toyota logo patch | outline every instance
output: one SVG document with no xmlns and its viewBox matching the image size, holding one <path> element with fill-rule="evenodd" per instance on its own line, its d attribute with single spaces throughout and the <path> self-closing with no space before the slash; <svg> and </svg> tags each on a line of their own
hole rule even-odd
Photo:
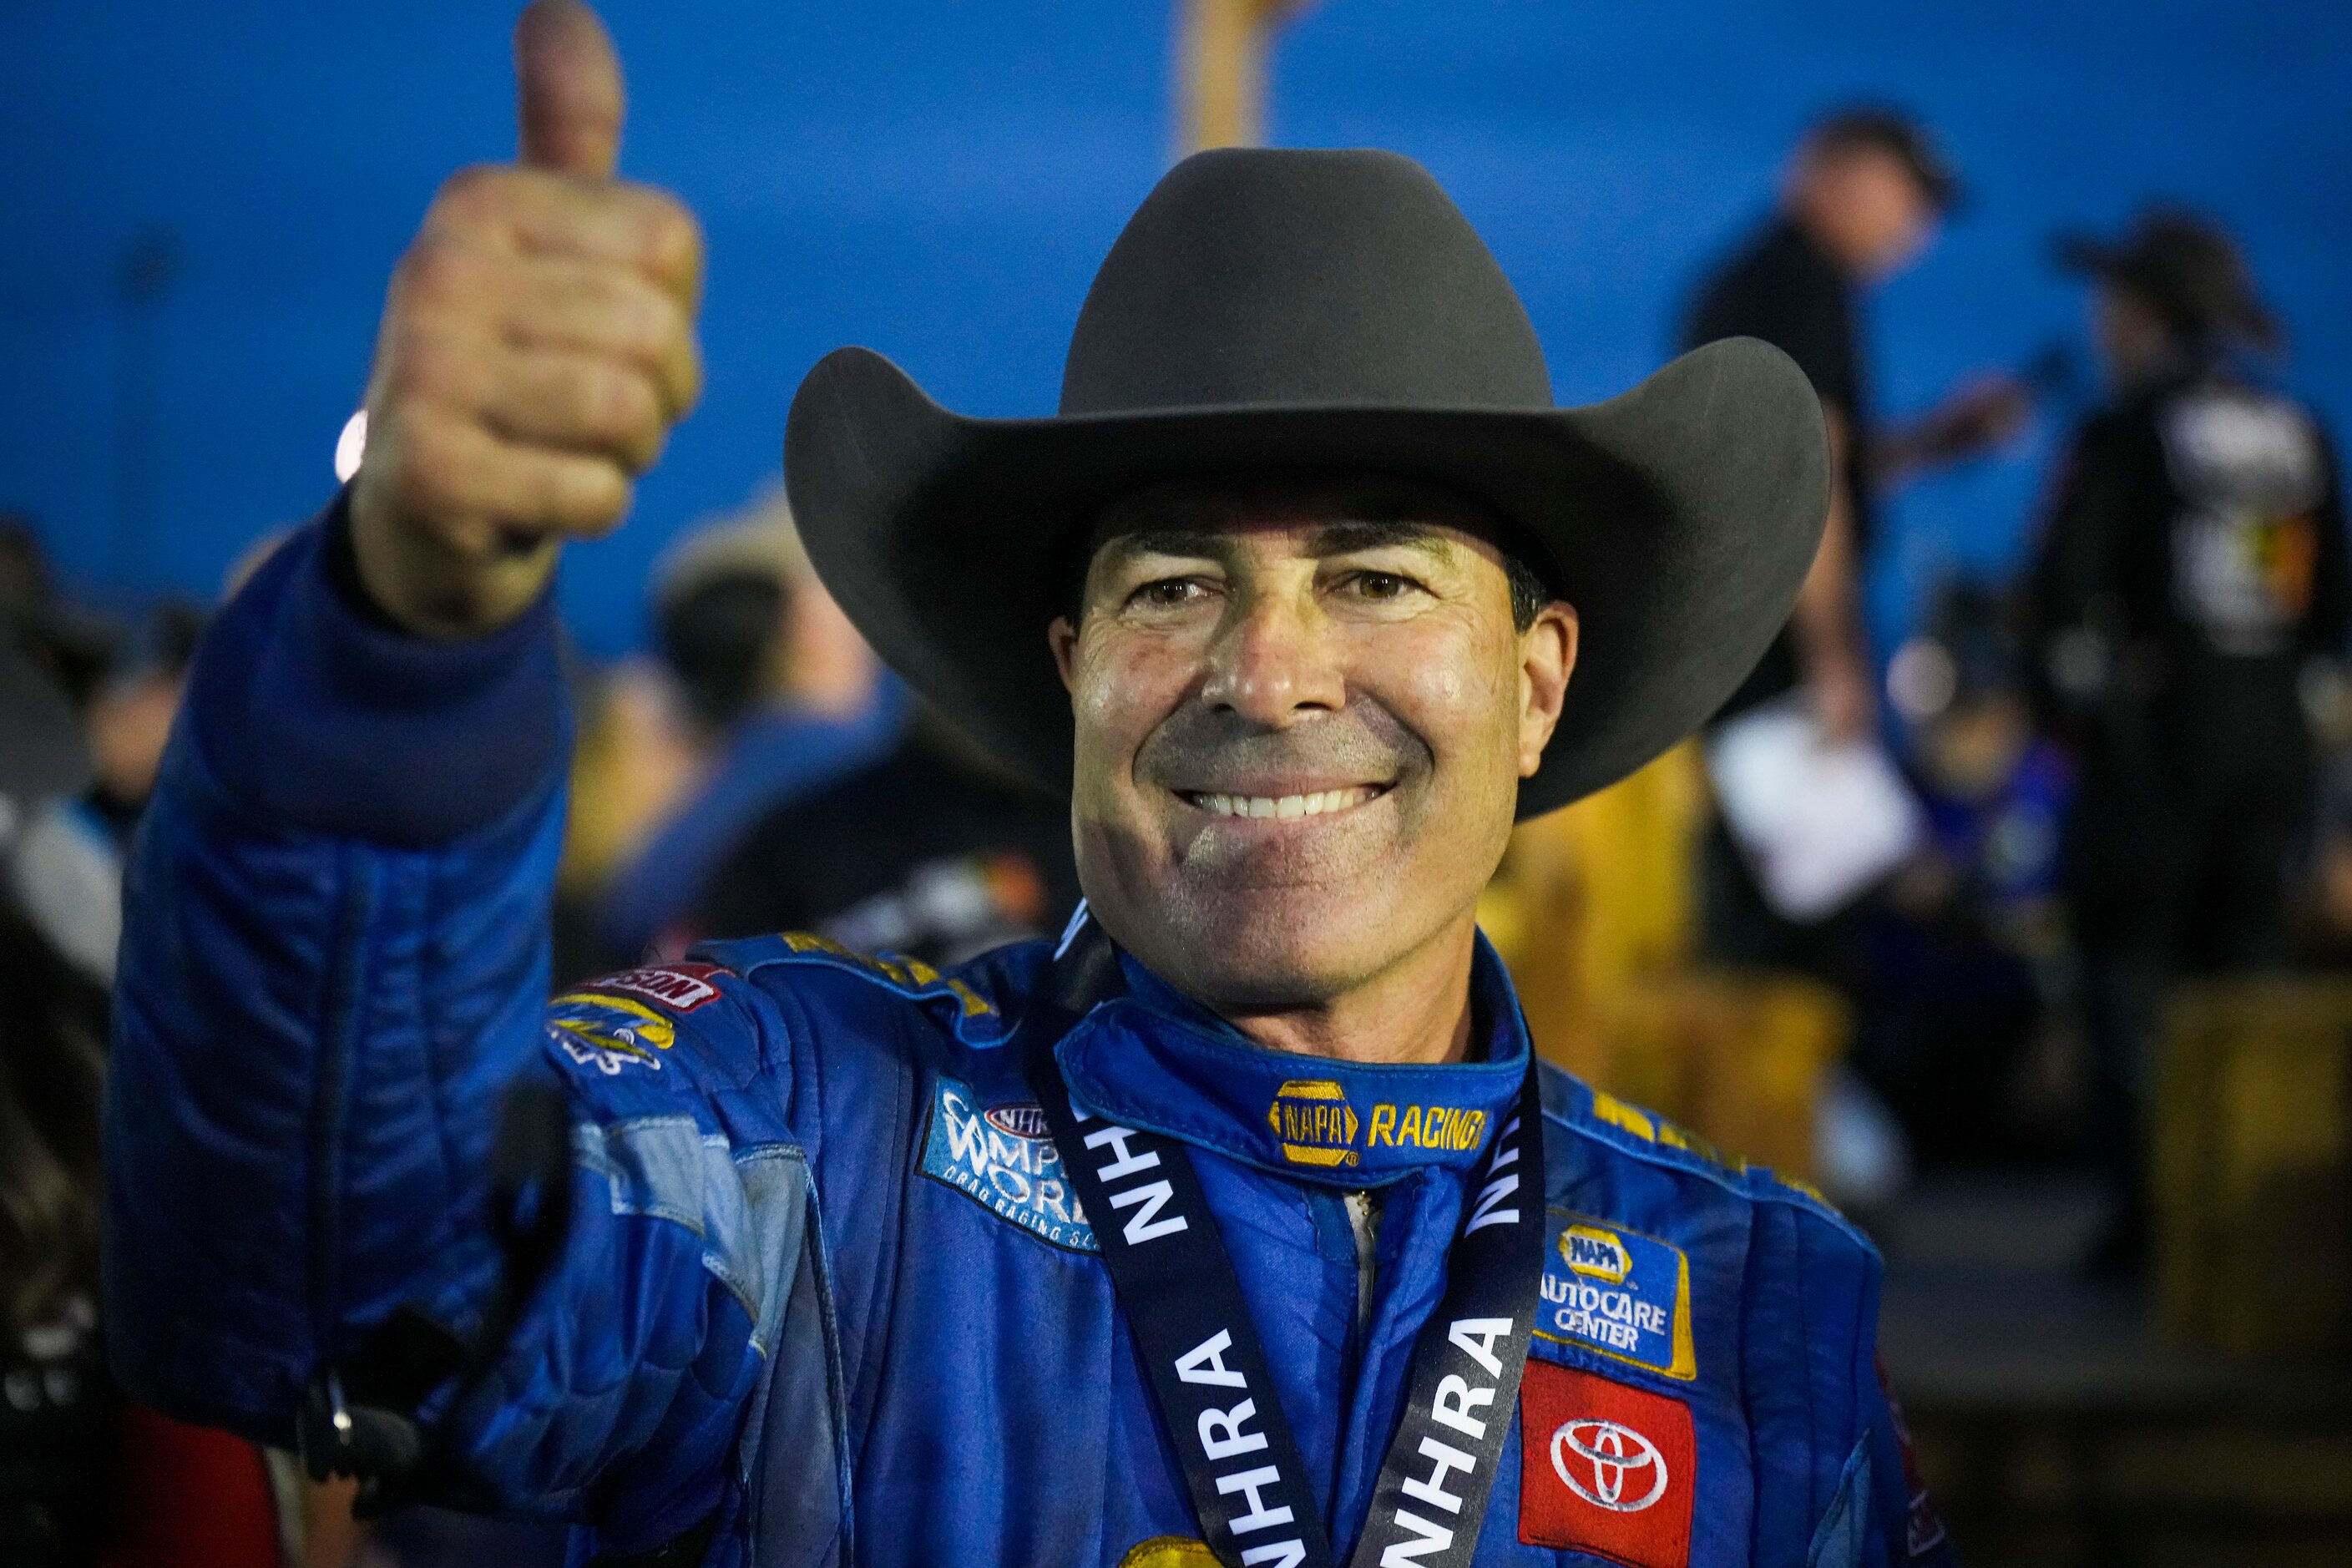
<svg viewBox="0 0 2352 1568">
<path fill-rule="evenodd" d="M 1632 1513 L 1649 1509 L 1665 1494 L 1670 1478 L 1667 1461 L 1655 1445 L 1633 1428 L 1610 1420 L 1586 1419 L 1568 1422 L 1555 1430 L 1549 1445 L 1551 1463 L 1564 1483 L 1586 1502 L 1614 1512 Z"/>
<path fill-rule="evenodd" d="M 1520 1392 L 1521 1459 L 1518 1538 L 1527 1544 L 1574 1550 L 1631 1568 L 1687 1568 L 1699 1462 L 1692 1408 L 1684 1400 L 1579 1367 L 1566 1366 L 1539 1352 L 1528 1361 Z"/>
</svg>

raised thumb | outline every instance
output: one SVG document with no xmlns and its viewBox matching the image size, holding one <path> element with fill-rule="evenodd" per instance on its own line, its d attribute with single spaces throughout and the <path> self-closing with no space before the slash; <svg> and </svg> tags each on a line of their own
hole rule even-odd
<svg viewBox="0 0 2352 1568">
<path fill-rule="evenodd" d="M 529 165 L 590 177 L 610 177 L 614 171 L 624 106 L 624 91 L 618 58 L 606 30 L 593 10 L 580 0 L 531 0 L 518 22 L 515 37 L 521 162 Z"/>
</svg>

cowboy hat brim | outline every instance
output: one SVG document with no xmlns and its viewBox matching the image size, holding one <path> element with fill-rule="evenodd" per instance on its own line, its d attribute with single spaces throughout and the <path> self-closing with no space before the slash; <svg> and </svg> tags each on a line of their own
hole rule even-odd
<svg viewBox="0 0 2352 1568">
<path fill-rule="evenodd" d="M 866 349 L 839 349 L 813 368 L 793 401 L 784 447 L 788 492 L 810 558 L 825 585 L 879 654 L 951 722 L 1020 775 L 1059 794 L 1070 788 L 1073 716 L 1046 641 L 1080 574 L 1079 551 L 1100 508 L 1138 488 L 1171 479 L 1276 470 L 1374 473 L 1442 486 L 1491 512 L 1580 618 L 1580 656 L 1542 768 L 1519 789 L 1522 819 L 1567 804 L 1627 775 L 1705 721 L 1745 677 L 1784 622 L 1817 549 L 1828 506 L 1827 447 L 1818 402 L 1802 373 L 1783 353 L 1754 339 L 1731 339 L 1690 351 L 1618 398 L 1574 409 L 1254 405 L 1018 419 L 972 419 L 942 408 L 891 362 Z"/>
</svg>

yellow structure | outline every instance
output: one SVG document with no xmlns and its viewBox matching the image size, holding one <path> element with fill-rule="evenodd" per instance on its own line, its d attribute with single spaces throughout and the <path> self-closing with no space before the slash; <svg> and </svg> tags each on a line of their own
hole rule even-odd
<svg viewBox="0 0 2352 1568">
<path fill-rule="evenodd" d="M 1307 5 L 1307 0 L 1181 0 L 1179 8 L 1179 155 L 1212 147 L 1259 145 L 1264 140 L 1265 89 L 1265 54 L 1272 32 Z"/>
<path fill-rule="evenodd" d="M 2352 1354 L 2352 980 L 2279 976 L 2210 982 L 2183 989 L 2169 1009 L 2155 1077 L 2149 1139 L 2157 1281 L 2162 1317 L 2168 1330 L 2182 1339 L 2242 1352 Z"/>
<path fill-rule="evenodd" d="M 1813 1113 L 1823 1073 L 1844 1051 L 1849 1024 L 1842 1001 L 1824 987 L 1793 975 L 1711 973 L 1694 967 L 1692 868 L 1697 838 L 1710 809 L 1696 742 L 1685 742 L 1618 785 L 1519 827 L 1480 907 L 1480 922 L 1511 969 L 1537 1045 L 1545 1056 L 1598 1088 L 1684 1122 L 1727 1152 L 1801 1179 L 1811 1174 Z"/>
</svg>

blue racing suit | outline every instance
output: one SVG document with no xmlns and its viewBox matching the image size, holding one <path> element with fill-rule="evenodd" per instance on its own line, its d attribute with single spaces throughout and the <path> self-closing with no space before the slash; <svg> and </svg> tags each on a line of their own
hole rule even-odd
<svg viewBox="0 0 2352 1568">
<path fill-rule="evenodd" d="M 499 1341 L 416 1406 L 437 1462 L 478 1503 L 576 1521 L 578 1560 L 648 1552 L 700 1527 L 718 1564 L 1209 1564 L 1183 1482 L 1095 1241 L 1021 1069 L 1023 1021 L 1054 961 L 1047 942 L 1012 946 L 950 974 L 788 934 L 713 943 L 685 963 L 622 973 L 550 1001 L 546 928 L 569 735 L 551 610 L 473 643 L 428 644 L 379 621 L 358 595 L 336 512 L 280 547 L 211 631 L 132 865 L 108 1131 L 108 1330 L 132 1395 L 267 1442 L 286 1443 L 310 1384 L 404 1307 L 467 1339 L 499 1323 Z M 1890 1565 L 1947 1556 L 1873 1367 L 1879 1265 L 1868 1243 L 1815 1198 L 1548 1068 L 1540 1082 L 1550 1237 L 1534 1345 L 1478 1540 L 1477 1563 Z M 1506 975 L 1482 943 L 1473 978 L 1478 1047 L 1461 1066 L 1366 1066 L 1264 1051 L 1122 956 L 1124 987 L 1050 1041 L 1080 1109 L 1188 1144 L 1342 1559 L 1360 1528 L 1484 1140 L 1519 1094 L 1530 1047 Z M 491 1312 L 504 1268 L 489 1145 L 500 1090 L 518 1080 L 554 1087 L 570 1108 L 571 1221 L 516 1311 Z"/>
</svg>

